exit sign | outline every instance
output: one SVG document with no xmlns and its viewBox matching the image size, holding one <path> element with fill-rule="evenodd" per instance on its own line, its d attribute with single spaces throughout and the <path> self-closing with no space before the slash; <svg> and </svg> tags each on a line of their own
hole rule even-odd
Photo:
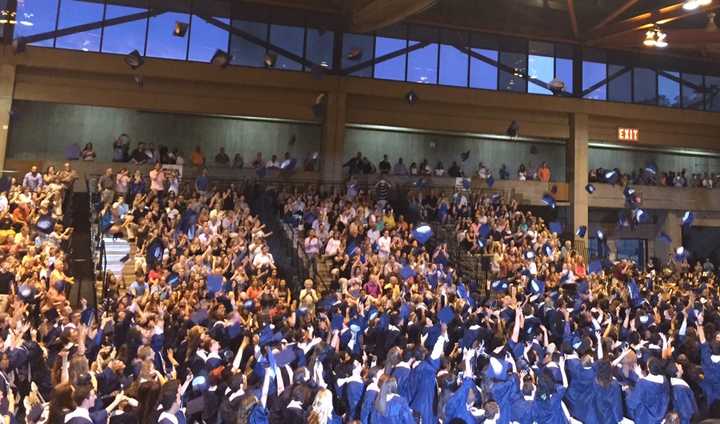
<svg viewBox="0 0 720 424">
<path fill-rule="evenodd" d="M 622 141 L 631 142 L 639 142 L 639 129 L 631 128 L 626 128 L 618 127 L 618 140 Z"/>
</svg>

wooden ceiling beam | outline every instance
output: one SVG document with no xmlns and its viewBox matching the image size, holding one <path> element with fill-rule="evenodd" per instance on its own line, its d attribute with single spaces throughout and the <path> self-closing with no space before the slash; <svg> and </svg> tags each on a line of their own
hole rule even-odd
<svg viewBox="0 0 720 424">
<path fill-rule="evenodd" d="M 361 6 L 353 10 L 352 17 L 351 28 L 353 32 L 364 33 L 374 31 L 394 24 L 426 10 L 434 6 L 439 0 L 375 0 L 359 5 Z"/>
<path fill-rule="evenodd" d="M 638 0 L 626 0 L 621 6 L 608 15 L 600 22 L 594 27 L 593 27 L 591 31 L 596 31 L 602 28 L 606 25 L 612 22 L 621 15 L 634 5 L 640 1 Z"/>
<path fill-rule="evenodd" d="M 571 26 L 572 31 L 575 39 L 580 39 L 579 35 L 578 24 L 576 15 L 575 10 L 574 0 L 567 0 L 567 8 L 570 20 Z"/>
</svg>

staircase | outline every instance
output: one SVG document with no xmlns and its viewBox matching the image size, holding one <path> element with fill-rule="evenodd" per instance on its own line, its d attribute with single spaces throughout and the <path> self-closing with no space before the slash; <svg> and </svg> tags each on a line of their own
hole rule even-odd
<svg viewBox="0 0 720 424">
<path fill-rule="evenodd" d="M 116 276 L 118 280 L 126 285 L 130 284 L 134 279 L 134 262 L 130 254 L 131 250 L 130 244 L 125 240 L 120 238 L 114 239 L 111 237 L 104 236 L 103 240 L 105 244 L 107 264 L 106 270 Z M 131 258 L 123 262 L 121 260 L 127 256 Z"/>
</svg>

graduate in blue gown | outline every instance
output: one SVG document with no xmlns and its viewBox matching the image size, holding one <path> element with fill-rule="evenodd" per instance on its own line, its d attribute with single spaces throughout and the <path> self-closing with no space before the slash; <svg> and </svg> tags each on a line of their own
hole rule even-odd
<svg viewBox="0 0 720 424">
<path fill-rule="evenodd" d="M 355 362 L 351 377 L 338 379 L 337 384 L 340 390 L 340 392 L 347 405 L 347 417 L 350 419 L 357 419 L 360 412 L 360 406 L 365 388 L 365 383 L 362 379 L 361 375 L 362 367 L 359 363 Z"/>
<path fill-rule="evenodd" d="M 698 407 L 693 392 L 687 382 L 682 378 L 683 374 L 683 368 L 678 364 L 671 364 L 668 368 L 668 373 L 670 376 L 671 390 L 672 408 L 679 416 L 681 424 L 690 424 L 692 419 L 698 412 Z"/>
<path fill-rule="evenodd" d="M 557 384 L 549 368 L 544 368 L 540 375 L 533 405 L 533 418 L 537 423 L 554 424 L 564 424 L 569 422 L 569 418 L 568 413 L 564 410 L 562 401 L 568 386 L 568 378 L 565 369 L 565 359 L 561 358 L 559 364 L 559 368 L 562 379 L 562 384 Z"/>
<path fill-rule="evenodd" d="M 467 350 L 464 355 L 464 365 L 463 380 L 462 384 L 458 390 L 450 396 L 445 405 L 444 410 L 445 422 L 457 422 L 461 421 L 467 424 L 474 424 L 479 419 L 477 410 L 474 405 L 479 396 L 474 380 L 474 375 L 472 363 L 475 357 L 475 350 Z"/>
<path fill-rule="evenodd" d="M 437 392 L 436 388 L 437 374 L 440 367 L 440 358 L 443 354 L 445 342 L 448 340 L 446 324 L 442 324 L 441 329 L 441 333 L 434 345 L 432 351 L 425 360 L 413 369 L 409 377 L 411 394 L 410 404 L 413 410 L 417 412 L 421 417 L 423 423 L 429 423 L 433 424 L 437 422 L 434 410 L 435 399 Z"/>
<path fill-rule="evenodd" d="M 657 358 L 651 357 L 647 362 L 648 374 L 641 378 L 633 389 L 629 390 L 626 396 L 626 406 L 631 419 L 638 423 L 657 424 L 661 423 L 667 412 L 670 401 L 670 385 L 666 378 L 662 374 L 662 368 Z"/>
<path fill-rule="evenodd" d="M 587 407 L 587 412 L 585 416 L 585 424 L 615 424 L 623 419 L 623 404 L 622 389 L 619 383 L 613 378 L 612 371 L 612 365 L 604 359 L 597 364 L 596 375 L 591 391 L 591 402 Z"/>
<path fill-rule="evenodd" d="M 710 342 L 707 342 L 703 324 L 703 315 L 699 314 L 696 319 L 697 334 L 700 342 L 701 366 L 704 376 L 703 380 L 701 381 L 700 385 L 706 397 L 706 403 L 709 408 L 718 400 L 720 400 L 720 343 L 714 340 Z"/>
<path fill-rule="evenodd" d="M 370 376 L 371 382 L 366 388 L 362 398 L 362 401 L 360 409 L 360 420 L 361 424 L 368 424 L 370 417 L 372 411 L 374 407 L 374 403 L 378 393 L 379 393 L 379 389 L 378 382 L 374 375 Z"/>
<path fill-rule="evenodd" d="M 413 413 L 406 399 L 397 394 L 397 381 L 391 376 L 383 375 L 379 380 L 380 390 L 376 397 L 370 416 L 369 423 L 398 424 L 415 424 L 416 422 L 413 417 Z"/>
</svg>

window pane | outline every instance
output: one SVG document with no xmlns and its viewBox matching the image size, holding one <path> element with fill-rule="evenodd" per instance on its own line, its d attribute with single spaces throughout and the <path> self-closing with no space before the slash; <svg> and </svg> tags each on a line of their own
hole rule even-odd
<svg viewBox="0 0 720 424">
<path fill-rule="evenodd" d="M 80 0 L 63 0 L 61 4 L 58 29 L 66 28 L 94 22 L 103 21 L 104 4 L 93 3 Z M 86 51 L 99 51 L 101 30 L 98 28 L 93 30 L 81 32 L 76 34 L 67 35 L 56 39 L 55 47 Z"/>
<path fill-rule="evenodd" d="M 187 13 L 165 12 L 163 14 L 150 18 L 147 45 L 147 56 L 162 58 L 177 59 L 186 60 L 188 44 L 188 35 L 181 37 L 175 36 L 173 32 L 177 22 L 189 24 L 190 18 Z"/>
<path fill-rule="evenodd" d="M 127 54 L 137 49 L 143 55 L 145 48 L 145 39 L 147 23 L 147 18 L 122 24 L 105 27 L 103 32 L 102 41 L 102 51 L 108 53 Z M 111 5 L 107 5 L 106 15 L 106 19 L 111 19 L 147 11 L 147 8 L 130 7 Z M 137 4 L 142 4 L 147 2 L 141 1 Z"/>
<path fill-rule="evenodd" d="M 192 15 L 189 54 L 189 59 L 194 61 L 209 62 L 212 58 L 218 49 L 228 51 L 229 34 L 227 31 L 209 23 L 198 16 Z M 229 25 L 230 19 L 215 17 L 219 20 Z"/>
<path fill-rule="evenodd" d="M 373 37 L 369 35 L 353 34 L 343 34 L 343 44 L 342 48 L 343 52 L 342 59 L 342 65 L 343 69 L 351 67 L 368 60 L 373 57 L 373 48 L 374 42 Z M 368 67 L 361 69 L 350 74 L 351 76 L 371 77 L 373 73 L 373 66 L 368 66 Z M 347 56 L 352 52 L 356 52 L 360 52 L 360 56 L 353 59 Z"/>
<path fill-rule="evenodd" d="M 620 72 L 624 71 L 621 75 L 615 78 L 608 83 L 608 100 L 622 102 L 632 102 L 632 73 L 627 67 L 618 65 L 608 65 L 608 79 Z"/>
<path fill-rule="evenodd" d="M 408 64 L 407 81 L 412 82 L 430 84 L 437 84 L 437 70 L 438 48 L 438 44 L 433 43 L 412 52 L 408 56 Z M 414 41 L 410 41 L 410 47 L 420 42 Z"/>
<path fill-rule="evenodd" d="M 543 82 L 548 83 L 553 80 L 554 68 L 554 61 L 552 57 L 529 55 L 529 76 Z M 528 92 L 535 94 L 552 95 L 551 91 L 536 84 L 531 81 L 529 81 Z"/>
<path fill-rule="evenodd" d="M 56 25 L 58 0 L 26 0 L 22 2 L 18 2 L 16 15 L 17 23 L 14 30 L 14 36 L 17 38 L 54 31 Z M 50 39 L 30 44 L 38 46 L 52 47 L 54 39 Z"/>
<path fill-rule="evenodd" d="M 328 69 L 332 69 L 333 61 L 334 32 L 310 28 L 307 30 L 306 53 L 306 58 L 313 63 Z M 305 70 L 309 71 L 312 69 L 307 69 Z"/>
<path fill-rule="evenodd" d="M 582 78 L 583 83 L 582 86 L 584 92 L 593 86 L 606 78 L 606 65 L 603 63 L 583 61 Z M 585 95 L 582 98 L 596 100 L 606 100 L 607 94 L 607 85 L 604 84 Z"/>
<path fill-rule="evenodd" d="M 655 71 L 647 68 L 636 68 L 633 70 L 634 74 L 634 88 L 633 90 L 635 103 L 657 105 L 657 75 Z"/>
<path fill-rule="evenodd" d="M 395 58 L 378 63 L 376 63 L 374 71 L 374 78 L 405 81 L 406 53 Z M 406 48 L 407 44 L 407 40 L 394 38 L 377 36 L 375 42 L 375 58 Z"/>
<path fill-rule="evenodd" d="M 573 77 L 573 68 L 574 64 L 572 59 L 555 58 L 555 77 L 564 82 L 565 86 L 563 91 L 572 94 L 573 92 L 573 86 L 574 82 Z"/>
<path fill-rule="evenodd" d="M 702 110 L 704 105 L 703 92 L 703 79 L 702 75 L 690 74 L 682 73 L 682 82 L 681 86 L 682 104 L 684 108 Z"/>
<path fill-rule="evenodd" d="M 236 35 L 231 35 L 230 53 L 232 57 L 231 62 L 233 64 L 256 67 L 264 67 L 264 57 L 266 52 L 265 48 L 256 44 L 250 42 Z M 268 25 L 264 23 L 239 20 L 232 20 L 232 26 L 240 30 L 248 33 L 256 37 L 266 41 L 268 36 Z"/>
<path fill-rule="evenodd" d="M 707 111 L 720 112 L 720 77 L 710 76 L 705 76 L 705 81 L 706 93 L 705 98 Z"/>
<path fill-rule="evenodd" d="M 270 43 L 286 50 L 300 57 L 303 57 L 304 43 L 304 28 L 291 26 L 277 25 L 271 25 L 270 34 Z M 287 70 L 302 70 L 304 65 L 278 53 L 275 68 Z"/>
<path fill-rule="evenodd" d="M 467 87 L 468 83 L 468 55 L 465 53 L 450 45 L 442 44 L 440 47 L 440 84 L 455 86 Z"/>
<path fill-rule="evenodd" d="M 659 92 L 658 101 L 659 105 L 667 107 L 680 107 L 681 103 L 680 98 L 680 85 L 679 80 L 680 76 L 679 72 L 672 72 L 666 71 L 658 75 L 658 88 Z M 670 79 L 669 76 L 675 77 Z M 667 77 L 663 74 L 669 75 Z"/>
<path fill-rule="evenodd" d="M 498 69 L 497 67 L 475 57 L 471 57 L 470 72 L 470 87 L 493 90 L 498 90 Z M 471 50 L 477 54 L 497 62 L 498 58 L 498 52 L 494 50 L 474 48 Z"/>
<path fill-rule="evenodd" d="M 526 92 L 527 82 L 523 77 L 527 72 L 527 55 L 523 53 L 514 53 L 504 52 L 500 51 L 500 63 L 514 69 L 513 73 L 500 69 L 499 82 L 499 88 L 503 90 L 519 92 Z"/>
</svg>

